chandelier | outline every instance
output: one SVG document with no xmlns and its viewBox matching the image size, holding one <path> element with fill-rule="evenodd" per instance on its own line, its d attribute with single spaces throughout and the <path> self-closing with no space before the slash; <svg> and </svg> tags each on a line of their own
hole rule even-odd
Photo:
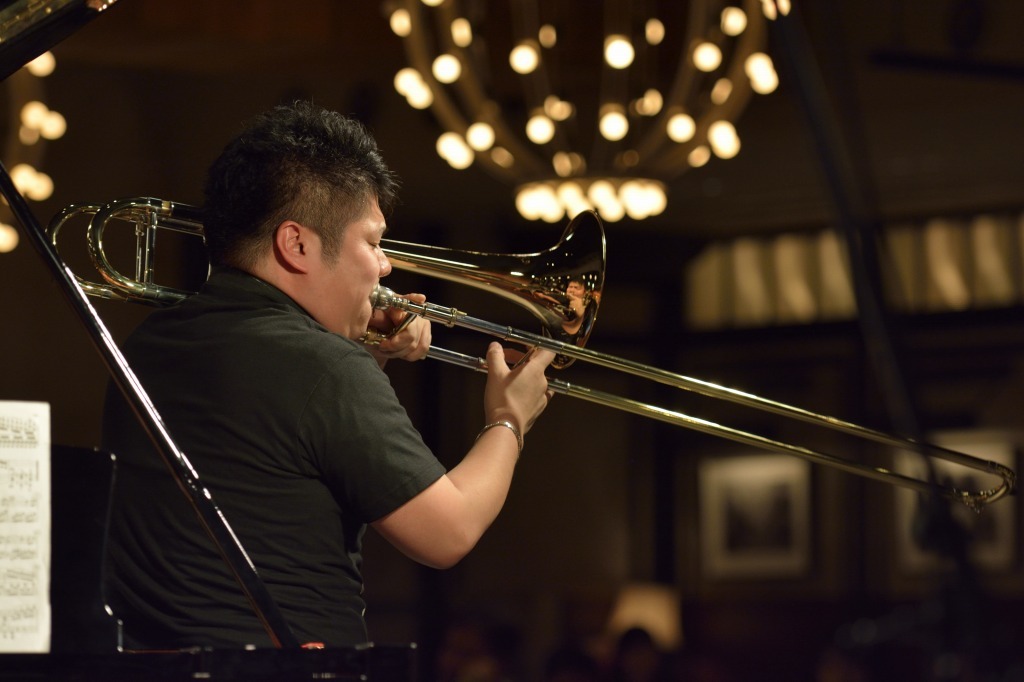
<svg viewBox="0 0 1024 682">
<path fill-rule="evenodd" d="M 430 109 L 444 130 L 436 144 L 437 153 L 457 170 L 476 164 L 516 189 L 515 207 L 525 219 L 553 222 L 595 208 L 604 220 L 641 219 L 659 214 L 667 207 L 666 183 L 692 168 L 737 155 L 741 146 L 735 123 L 753 95 L 771 93 L 778 85 L 778 77 L 766 47 L 767 22 L 789 11 L 789 0 L 604 0 L 512 0 L 508 3 L 480 0 L 389 0 L 385 7 L 392 31 L 402 39 L 409 64 L 395 75 L 394 86 L 413 108 Z"/>
</svg>

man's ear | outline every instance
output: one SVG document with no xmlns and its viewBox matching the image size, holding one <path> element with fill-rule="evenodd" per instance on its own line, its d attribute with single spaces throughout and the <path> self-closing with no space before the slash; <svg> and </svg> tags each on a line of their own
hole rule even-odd
<svg viewBox="0 0 1024 682">
<path fill-rule="evenodd" d="M 310 255 L 309 241 L 310 231 L 299 223 L 291 220 L 286 220 L 275 229 L 273 246 L 276 260 L 284 267 L 294 272 L 304 273 L 308 271 L 308 259 Z"/>
</svg>

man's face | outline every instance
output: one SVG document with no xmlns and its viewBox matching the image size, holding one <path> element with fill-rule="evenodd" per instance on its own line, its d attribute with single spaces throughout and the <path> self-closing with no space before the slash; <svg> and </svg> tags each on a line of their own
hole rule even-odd
<svg viewBox="0 0 1024 682">
<path fill-rule="evenodd" d="M 385 220 L 374 198 L 363 216 L 348 224 L 344 229 L 340 250 L 333 262 L 323 262 L 322 255 L 310 283 L 308 312 L 329 330 L 351 339 L 360 339 L 367 329 L 372 311 L 370 296 L 380 279 L 388 275 L 392 268 L 381 247 L 381 240 L 386 229 Z"/>
<path fill-rule="evenodd" d="M 575 297 L 579 298 L 583 297 L 586 291 L 582 283 L 576 281 L 572 281 L 567 285 L 566 294 L 571 297 Z"/>
</svg>

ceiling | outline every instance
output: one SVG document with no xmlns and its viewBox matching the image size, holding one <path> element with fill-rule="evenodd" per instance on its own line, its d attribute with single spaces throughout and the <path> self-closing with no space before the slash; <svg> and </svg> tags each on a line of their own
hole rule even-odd
<svg viewBox="0 0 1024 682">
<path fill-rule="evenodd" d="M 834 220 L 833 196 L 826 171 L 846 152 L 855 171 L 848 179 L 860 184 L 870 207 L 888 219 L 1024 205 L 1024 147 L 1021 143 L 1024 109 L 1024 3 L 1014 0 L 868 0 L 855 3 L 830 3 L 826 14 L 817 14 L 823 3 L 799 3 L 802 15 L 795 32 L 772 34 L 772 48 L 783 85 L 773 94 L 755 99 L 736 125 L 744 145 L 738 157 L 685 173 L 669 187 L 669 207 L 663 215 L 642 224 L 625 221 L 609 231 L 703 238 L 821 226 Z M 394 73 L 405 64 L 400 40 L 390 32 L 380 3 L 306 0 L 300 6 L 268 0 L 123 0 L 55 49 L 62 70 L 89 75 L 96 92 L 86 103 L 96 115 L 104 105 L 104 81 L 129 72 L 139 73 L 136 107 L 151 102 L 168 116 L 161 124 L 172 127 L 176 118 L 192 126 L 195 107 L 207 112 L 211 127 L 247 117 L 258 102 L 293 94 L 309 96 L 367 118 L 389 159 L 405 180 L 405 216 L 445 224 L 467 224 L 471 213 L 484 221 L 523 226 L 513 211 L 513 191 L 475 168 L 455 172 L 434 156 L 433 145 L 439 131 L 427 113 L 411 111 L 391 85 Z M 814 133 L 839 124 L 846 133 L 845 146 L 816 142 Z M 809 118 L 800 101 L 804 95 L 819 98 L 815 118 Z M 225 100 L 218 92 L 243 87 L 249 97 Z M 799 68 L 794 70 L 786 60 L 790 49 L 796 49 Z M 587 22 L 599 13 L 580 11 L 578 21 Z M 187 92 L 187 102 L 168 99 L 176 91 Z M 68 115 L 72 125 L 85 125 L 81 118 Z M 215 130 L 225 140 L 232 127 Z M 806 49 L 799 50 L 801 36 L 810 39 Z M 202 167 L 180 170 L 196 176 Z"/>
</svg>

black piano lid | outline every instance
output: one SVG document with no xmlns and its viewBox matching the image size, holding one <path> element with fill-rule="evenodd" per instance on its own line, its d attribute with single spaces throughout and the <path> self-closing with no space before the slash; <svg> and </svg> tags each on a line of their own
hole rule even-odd
<svg viewBox="0 0 1024 682">
<path fill-rule="evenodd" d="M 118 0 L 15 0 L 3 4 L 0 10 L 0 80 L 5 79 L 24 65 L 60 42 L 114 4 Z"/>
</svg>

